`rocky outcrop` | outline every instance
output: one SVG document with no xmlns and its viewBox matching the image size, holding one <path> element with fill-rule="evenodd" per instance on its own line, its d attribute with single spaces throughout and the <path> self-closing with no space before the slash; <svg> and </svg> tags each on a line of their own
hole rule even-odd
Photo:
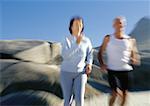
<svg viewBox="0 0 150 106">
<path fill-rule="evenodd" d="M 62 91 L 61 89 L 59 76 L 60 72 L 60 66 L 62 59 L 60 55 L 61 47 L 60 43 L 50 43 L 42 41 L 0 41 L 0 50 L 1 56 L 0 63 L 1 67 L 0 72 L 0 94 L 1 104 L 4 105 L 40 105 L 57 106 L 61 106 L 63 102 L 63 98 Z M 94 88 L 88 84 L 87 83 L 86 88 L 85 99 L 88 100 L 96 96 L 100 95 L 100 92 L 99 92 Z"/>
<path fill-rule="evenodd" d="M 7 56 L 5 56 L 6 59 L 8 55 L 10 56 L 10 55 L 15 59 L 21 60 L 22 61 L 26 61 L 38 63 L 45 64 L 56 64 L 56 60 L 60 64 L 58 60 L 59 58 L 60 60 L 60 50 L 61 48 L 60 43 L 51 43 L 49 44 L 48 42 L 40 41 L 0 41 L 0 49 L 2 56 L 7 55 Z"/>
<path fill-rule="evenodd" d="M 149 84 L 150 80 L 149 81 L 150 73 L 150 29 L 149 31 L 150 27 L 150 17 L 143 17 L 143 18 L 139 20 L 134 28 L 131 32 L 130 35 L 135 38 L 136 38 L 137 44 L 141 58 L 141 65 L 139 66 L 135 66 L 135 70 L 132 72 L 131 77 L 132 79 L 133 77 L 133 83 L 132 81 L 133 87 L 135 87 L 141 89 L 146 89 L 150 90 L 150 82 Z M 134 77 L 135 75 L 135 79 Z"/>
</svg>

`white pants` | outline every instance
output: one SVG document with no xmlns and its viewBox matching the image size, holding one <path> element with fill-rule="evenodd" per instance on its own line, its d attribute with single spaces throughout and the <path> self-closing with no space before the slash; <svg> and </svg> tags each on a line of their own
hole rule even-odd
<svg viewBox="0 0 150 106">
<path fill-rule="evenodd" d="M 84 99 L 85 89 L 85 85 L 87 81 L 87 76 L 85 72 L 77 73 L 69 72 L 61 71 L 60 77 L 62 90 L 63 92 L 64 102 L 64 106 L 71 106 L 72 102 L 73 93 L 75 97 L 75 102 L 76 106 L 84 106 Z"/>
</svg>

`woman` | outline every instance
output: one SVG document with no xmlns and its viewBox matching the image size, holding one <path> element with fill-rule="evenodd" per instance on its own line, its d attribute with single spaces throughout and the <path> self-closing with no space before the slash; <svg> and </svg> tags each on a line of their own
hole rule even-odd
<svg viewBox="0 0 150 106">
<path fill-rule="evenodd" d="M 114 20 L 113 26 L 115 31 L 114 34 L 109 35 L 105 36 L 103 43 L 100 48 L 98 55 L 98 57 L 101 67 L 102 70 L 107 70 L 108 72 L 108 79 L 112 92 L 111 97 L 109 101 L 109 106 L 113 106 L 114 103 L 118 93 L 118 90 L 117 90 L 119 87 L 122 94 L 121 98 L 122 96 L 121 106 L 124 106 L 126 101 L 127 96 L 128 84 L 129 80 L 128 78 L 128 74 L 132 69 L 133 71 L 132 65 L 131 67 L 130 62 L 131 60 L 132 64 L 140 64 L 140 61 L 136 45 L 136 40 L 133 38 L 132 38 L 124 33 L 126 19 L 123 17 L 116 17 Z M 103 54 L 106 49 L 107 62 L 107 66 L 104 62 L 103 59 Z"/>
<path fill-rule="evenodd" d="M 71 101 L 73 93 L 74 93 L 76 106 L 84 106 L 84 101 L 85 85 L 87 81 L 87 75 L 89 75 L 91 73 L 92 65 L 93 58 L 92 47 L 91 43 L 89 39 L 83 35 L 84 26 L 83 23 L 83 19 L 80 17 L 73 17 L 70 22 L 69 29 L 71 35 L 67 37 L 62 45 L 62 53 L 63 61 L 61 67 L 61 75 L 60 73 L 61 80 L 61 84 L 63 92 L 64 102 L 64 106 L 70 106 L 72 101 Z"/>
</svg>

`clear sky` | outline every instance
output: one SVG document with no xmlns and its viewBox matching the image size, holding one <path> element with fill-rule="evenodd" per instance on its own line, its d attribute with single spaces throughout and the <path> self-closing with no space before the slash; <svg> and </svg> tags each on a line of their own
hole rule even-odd
<svg viewBox="0 0 150 106">
<path fill-rule="evenodd" d="M 42 0 L 0 0 L 0 39 L 2 40 L 15 39 L 28 39 L 39 40 L 54 41 L 58 42 L 62 41 L 65 37 L 65 36 L 69 35 L 68 25 L 71 17 L 79 15 L 79 16 L 83 17 L 84 21 L 85 27 L 84 33 L 90 38 L 94 47 L 99 46 L 104 36 L 104 35 L 108 34 L 113 33 L 112 22 L 115 17 L 121 15 L 125 16 L 127 19 L 127 25 L 126 32 L 129 33 L 131 32 L 135 25 L 142 17 L 150 15 L 150 0 L 79 0 Z"/>
</svg>

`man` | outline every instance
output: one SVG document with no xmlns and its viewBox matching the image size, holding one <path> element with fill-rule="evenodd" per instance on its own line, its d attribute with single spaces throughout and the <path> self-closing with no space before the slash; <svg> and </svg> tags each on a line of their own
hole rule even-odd
<svg viewBox="0 0 150 106">
<path fill-rule="evenodd" d="M 108 35 L 106 35 L 100 48 L 98 55 L 98 59 L 102 70 L 107 70 L 108 72 L 108 79 L 110 86 L 112 90 L 111 96 L 109 102 L 109 106 L 113 106 L 114 103 L 117 96 L 117 94 L 119 94 L 117 89 L 119 88 L 122 94 L 121 98 L 121 106 L 124 106 L 126 101 L 127 96 L 128 82 L 128 73 L 132 70 L 133 70 L 132 66 L 129 64 L 140 64 L 139 57 L 136 45 L 136 40 L 125 34 L 124 31 L 126 23 L 126 19 L 124 17 L 120 17 L 120 16 L 115 18 L 113 23 L 113 27 L 115 31 L 114 34 Z M 103 54 L 106 49 L 107 62 L 107 66 L 104 62 L 103 58 Z M 119 81 L 119 85 L 118 83 Z"/>
</svg>

